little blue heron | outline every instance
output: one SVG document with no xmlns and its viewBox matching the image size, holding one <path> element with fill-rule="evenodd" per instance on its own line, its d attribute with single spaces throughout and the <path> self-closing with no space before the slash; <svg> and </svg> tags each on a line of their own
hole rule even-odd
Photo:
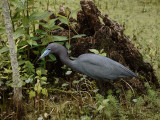
<svg viewBox="0 0 160 120">
<path fill-rule="evenodd" d="M 133 72 L 121 64 L 111 59 L 97 54 L 93 54 L 89 53 L 80 55 L 76 60 L 70 60 L 68 56 L 67 49 L 63 46 L 57 43 L 50 43 L 47 47 L 43 54 L 42 54 L 38 60 L 38 61 L 49 54 L 54 54 L 58 55 L 63 64 L 64 64 L 68 67 L 69 67 L 74 70 L 79 72 L 85 74 L 90 77 L 97 80 L 105 80 L 109 79 L 113 80 L 122 77 L 134 77 L 138 78 L 138 76 Z"/>
</svg>

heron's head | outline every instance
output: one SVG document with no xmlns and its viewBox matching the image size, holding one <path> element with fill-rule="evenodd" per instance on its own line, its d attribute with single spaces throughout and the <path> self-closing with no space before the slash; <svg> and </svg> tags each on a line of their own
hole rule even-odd
<svg viewBox="0 0 160 120">
<path fill-rule="evenodd" d="M 42 55 L 40 57 L 37 61 L 37 62 L 43 58 L 51 53 L 55 54 L 59 54 L 61 50 L 61 49 L 65 48 L 63 46 L 57 43 L 50 43 L 46 48 Z"/>
</svg>

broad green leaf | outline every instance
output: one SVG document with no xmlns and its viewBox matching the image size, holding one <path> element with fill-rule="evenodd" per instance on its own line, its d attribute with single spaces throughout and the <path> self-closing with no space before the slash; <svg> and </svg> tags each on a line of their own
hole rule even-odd
<svg viewBox="0 0 160 120">
<path fill-rule="evenodd" d="M 29 97 L 30 99 L 36 96 L 36 95 L 35 91 L 31 90 L 29 93 Z"/>
<path fill-rule="evenodd" d="M 41 83 L 36 83 L 34 89 L 38 94 L 41 92 L 42 88 L 40 84 Z"/>
<path fill-rule="evenodd" d="M 81 81 L 76 80 L 73 81 L 74 84 L 77 84 Z"/>
<path fill-rule="evenodd" d="M 25 4 L 25 1 L 27 0 L 21 0 L 21 1 L 24 7 Z"/>
<path fill-rule="evenodd" d="M 67 83 L 63 83 L 62 86 L 63 87 L 65 87 L 69 85 Z"/>
<path fill-rule="evenodd" d="M 51 42 L 53 42 L 53 38 L 51 39 L 48 38 L 45 38 L 41 39 L 41 41 L 43 46 L 46 45 L 47 45 Z"/>
<path fill-rule="evenodd" d="M 2 86 L 4 84 L 3 81 L 0 81 L 0 86 Z M 0 73 L 0 75 L 1 75 L 1 74 Z"/>
<path fill-rule="evenodd" d="M 73 17 L 73 15 L 77 14 L 78 11 L 81 10 L 81 7 L 79 7 L 75 9 L 71 12 L 70 17 Z"/>
<path fill-rule="evenodd" d="M 46 88 L 43 88 L 42 90 L 42 94 L 48 96 L 48 92 Z"/>
<path fill-rule="evenodd" d="M 34 65 L 29 61 L 25 61 L 25 67 L 24 65 L 25 69 L 25 72 L 26 70 L 27 74 L 31 75 L 32 74 L 35 72 L 34 69 Z"/>
<path fill-rule="evenodd" d="M 89 49 L 89 51 L 95 53 L 95 54 L 99 54 L 99 51 L 95 49 Z"/>
<path fill-rule="evenodd" d="M 59 78 L 55 78 L 56 80 L 55 79 L 55 83 L 56 85 L 59 81 Z"/>
<path fill-rule="evenodd" d="M 24 16 L 22 19 L 22 23 L 24 27 L 24 28 L 28 28 L 29 26 L 29 21 L 27 17 L 28 16 Z"/>
<path fill-rule="evenodd" d="M 43 67 L 39 67 L 35 70 L 39 71 L 37 70 L 41 71 L 42 76 L 43 75 L 47 75 L 47 69 L 46 71 Z"/>
<path fill-rule="evenodd" d="M 50 26 L 51 30 L 60 29 L 64 29 L 64 28 L 57 25 L 52 25 Z"/>
<path fill-rule="evenodd" d="M 49 22 L 50 25 L 55 25 L 55 21 L 59 19 L 57 18 L 53 19 L 50 19 Z"/>
<path fill-rule="evenodd" d="M 103 53 L 104 51 L 104 49 L 102 49 L 101 48 L 100 53 Z"/>
<path fill-rule="evenodd" d="M 20 65 L 24 64 L 26 62 L 23 60 L 19 60 L 18 63 Z"/>
<path fill-rule="evenodd" d="M 57 18 L 63 23 L 68 25 L 68 20 L 65 16 L 61 16 Z"/>
<path fill-rule="evenodd" d="M 81 34 L 79 35 L 75 35 L 71 38 L 77 38 L 87 36 L 85 34 Z"/>
<path fill-rule="evenodd" d="M 117 94 L 121 92 L 121 90 L 119 89 L 117 90 L 116 91 Z"/>
<path fill-rule="evenodd" d="M 32 40 L 39 40 L 41 38 L 39 37 L 31 37 Z"/>
<path fill-rule="evenodd" d="M 93 92 L 95 92 L 95 93 L 99 91 L 99 89 L 94 89 Z"/>
<path fill-rule="evenodd" d="M 38 70 L 36 72 L 38 76 L 41 76 L 41 72 L 42 71 Z"/>
<path fill-rule="evenodd" d="M 23 28 L 20 28 L 16 30 L 13 34 L 13 36 L 14 40 L 24 35 L 24 31 Z"/>
<path fill-rule="evenodd" d="M 43 120 L 43 117 L 41 115 L 39 118 L 38 116 L 38 120 Z"/>
<path fill-rule="evenodd" d="M 56 61 L 56 57 L 54 55 L 50 54 L 49 53 L 49 57 L 53 60 L 51 61 Z"/>
<path fill-rule="evenodd" d="M 62 41 L 67 40 L 69 39 L 65 36 L 53 36 L 54 41 Z"/>
<path fill-rule="evenodd" d="M 48 79 L 45 77 L 41 77 L 41 81 L 42 80 L 46 81 Z"/>
<path fill-rule="evenodd" d="M 100 105 L 97 110 L 100 111 L 106 106 Z"/>
<path fill-rule="evenodd" d="M 68 71 L 64 74 L 69 75 L 73 72 L 72 71 Z"/>
<path fill-rule="evenodd" d="M 51 12 L 45 11 L 47 12 L 38 12 L 40 13 L 35 12 L 31 14 L 29 18 L 30 20 L 31 21 L 44 19 L 44 20 L 49 18 L 49 16 L 53 13 Z"/>
<path fill-rule="evenodd" d="M 81 120 L 91 120 L 91 117 L 90 117 L 86 115 L 82 116 L 81 115 Z"/>
<path fill-rule="evenodd" d="M 33 78 L 28 78 L 28 79 L 24 81 L 27 83 L 31 83 L 33 80 Z"/>
<path fill-rule="evenodd" d="M 104 104 L 102 105 L 107 105 L 109 101 L 109 99 L 104 99 L 102 103 Z"/>
<path fill-rule="evenodd" d="M 135 103 L 137 102 L 137 99 L 135 99 L 131 100 Z"/>
<path fill-rule="evenodd" d="M 27 40 L 27 41 L 30 46 L 35 45 L 35 46 L 38 45 L 36 41 L 31 40 Z"/>
<path fill-rule="evenodd" d="M 47 33 L 45 31 L 37 29 L 36 32 L 37 34 L 46 35 Z"/>
<path fill-rule="evenodd" d="M 12 73 L 12 70 L 4 68 L 4 73 Z"/>
<path fill-rule="evenodd" d="M 106 57 L 106 53 L 101 53 L 103 54 L 99 54 Z"/>
<path fill-rule="evenodd" d="M 5 52 L 10 50 L 9 49 L 7 46 L 4 47 L 0 49 L 0 54 Z"/>
<path fill-rule="evenodd" d="M 25 5 L 23 0 L 13 0 L 10 2 L 15 8 L 19 8 L 20 10 L 24 10 L 25 9 Z"/>
</svg>

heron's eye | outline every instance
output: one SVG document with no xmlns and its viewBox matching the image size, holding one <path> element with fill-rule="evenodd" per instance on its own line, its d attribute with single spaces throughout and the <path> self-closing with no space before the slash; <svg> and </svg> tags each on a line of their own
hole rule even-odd
<svg viewBox="0 0 160 120">
<path fill-rule="evenodd" d="M 48 50 L 51 50 L 49 47 Z"/>
</svg>

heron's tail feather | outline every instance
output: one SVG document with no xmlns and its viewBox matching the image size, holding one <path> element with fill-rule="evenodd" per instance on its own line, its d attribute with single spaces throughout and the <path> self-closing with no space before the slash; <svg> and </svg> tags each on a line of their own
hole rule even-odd
<svg viewBox="0 0 160 120">
<path fill-rule="evenodd" d="M 122 70 L 125 70 L 131 77 L 135 77 L 139 79 L 139 76 L 137 75 L 133 72 L 127 68 L 123 66 L 120 67 L 124 69 Z"/>
</svg>

